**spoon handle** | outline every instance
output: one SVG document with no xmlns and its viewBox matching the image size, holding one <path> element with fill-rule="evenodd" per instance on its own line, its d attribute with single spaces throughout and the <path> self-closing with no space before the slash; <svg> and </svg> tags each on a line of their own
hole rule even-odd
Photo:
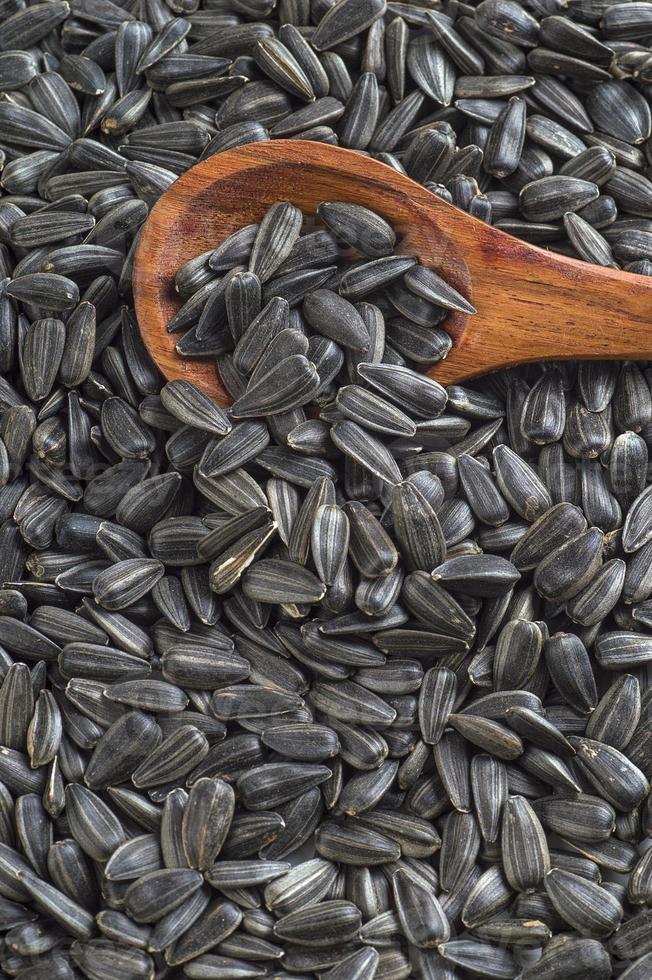
<svg viewBox="0 0 652 980">
<path fill-rule="evenodd" d="M 477 315 L 466 319 L 462 328 L 456 330 L 455 343 L 448 357 L 433 368 L 430 374 L 444 384 L 463 377 L 471 377 L 520 362 L 574 359 L 652 359 L 652 278 L 600 267 L 568 258 L 510 238 L 492 228 L 487 228 L 485 234 L 459 246 L 467 261 Z M 438 211 L 438 224 L 447 219 Z M 459 238 L 461 229 L 458 221 L 456 232 Z M 465 224 L 464 231 L 468 233 L 471 226 Z"/>
</svg>

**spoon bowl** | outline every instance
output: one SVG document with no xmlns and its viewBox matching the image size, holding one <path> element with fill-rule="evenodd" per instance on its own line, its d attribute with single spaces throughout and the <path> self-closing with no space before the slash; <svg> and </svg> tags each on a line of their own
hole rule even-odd
<svg viewBox="0 0 652 980">
<path fill-rule="evenodd" d="M 493 370 L 525 362 L 579 358 L 610 359 L 652 359 L 652 278 L 595 266 L 529 245 L 464 213 L 389 166 L 356 152 L 310 141 L 280 140 L 250 144 L 212 156 L 188 170 L 159 198 L 143 228 L 134 261 L 133 290 L 139 326 L 148 351 L 167 380 L 191 380 L 223 406 L 231 400 L 220 379 L 214 360 L 179 357 L 175 349 L 180 334 L 167 333 L 166 326 L 183 302 L 174 289 L 175 274 L 186 261 L 217 246 L 240 227 L 259 222 L 272 204 L 287 199 L 311 216 L 322 201 L 344 201 L 366 206 L 384 217 L 397 232 L 398 252 L 409 254 L 438 273 L 472 303 L 478 314 L 450 313 L 442 325 L 454 340 L 450 355 L 427 372 L 443 384 L 459 382 Z"/>
</svg>

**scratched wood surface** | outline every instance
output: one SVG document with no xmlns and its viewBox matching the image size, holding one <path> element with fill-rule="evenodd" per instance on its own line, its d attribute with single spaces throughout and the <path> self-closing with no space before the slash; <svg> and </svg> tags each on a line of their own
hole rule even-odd
<svg viewBox="0 0 652 980">
<path fill-rule="evenodd" d="M 652 278 L 601 268 L 551 253 L 519 241 L 467 215 L 382 163 L 354 152 L 313 142 L 280 140 L 247 145 L 209 158 L 183 174 L 157 202 L 143 229 L 135 260 L 133 280 L 136 311 L 145 345 L 167 379 L 191 379 L 223 405 L 230 401 L 212 360 L 182 359 L 174 349 L 180 335 L 166 333 L 166 324 L 182 303 L 174 289 L 174 274 L 185 261 L 217 245 L 238 228 L 259 221 L 274 201 L 290 200 L 306 213 L 313 213 L 320 201 L 337 200 L 363 204 L 385 217 L 399 234 L 400 251 L 417 256 L 420 262 L 436 270 L 475 305 L 477 316 L 452 313 L 443 324 L 453 337 L 453 347 L 447 358 L 428 372 L 444 384 L 459 382 L 496 369 L 528 361 L 577 358 L 621 359 L 626 358 L 652 359 Z"/>
</svg>

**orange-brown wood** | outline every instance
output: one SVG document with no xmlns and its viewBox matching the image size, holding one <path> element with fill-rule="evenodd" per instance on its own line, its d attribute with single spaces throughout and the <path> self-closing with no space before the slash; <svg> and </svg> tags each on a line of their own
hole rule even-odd
<svg viewBox="0 0 652 980">
<path fill-rule="evenodd" d="M 309 214 L 324 200 L 348 201 L 370 207 L 391 222 L 401 240 L 400 249 L 437 271 L 475 305 L 477 315 L 451 314 L 444 325 L 454 339 L 452 352 L 429 373 L 443 383 L 459 382 L 508 365 L 550 359 L 588 358 L 611 359 L 652 359 L 652 278 L 605 269 L 548 252 L 507 235 L 467 215 L 384 164 L 354 152 L 313 142 L 282 140 L 252 144 L 210 157 L 183 174 L 158 201 L 144 226 L 136 255 L 133 282 L 136 311 L 145 344 L 167 379 L 191 379 L 222 404 L 230 402 L 212 360 L 182 359 L 174 351 L 178 335 L 166 333 L 166 325 L 182 303 L 174 289 L 174 274 L 185 261 L 216 246 L 239 227 L 259 221 L 274 201 L 289 200 Z"/>
</svg>

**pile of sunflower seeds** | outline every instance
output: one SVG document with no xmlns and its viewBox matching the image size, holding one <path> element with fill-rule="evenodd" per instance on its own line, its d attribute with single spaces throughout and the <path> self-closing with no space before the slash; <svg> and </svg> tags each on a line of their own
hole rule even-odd
<svg viewBox="0 0 652 980">
<path fill-rule="evenodd" d="M 383 219 L 340 202 L 324 202 L 313 226 L 288 203 L 179 270 L 178 352 L 216 359 L 235 406 L 225 412 L 186 382 L 164 383 L 142 345 L 132 308 L 131 271 L 139 230 L 160 194 L 191 164 L 235 145 L 278 137 L 323 140 L 371 153 L 479 218 L 565 253 L 647 274 L 652 271 L 652 199 L 650 127 L 652 3 L 419 0 L 126 0 L 0 0 L 0 976 L 34 980 L 241 980 L 464 980 L 470 978 L 649 980 L 652 971 L 652 697 L 647 675 L 652 658 L 652 373 L 643 365 L 592 362 L 523 368 L 446 390 L 419 372 L 447 353 L 446 311 L 472 307 L 448 285 L 403 254 Z"/>
</svg>

